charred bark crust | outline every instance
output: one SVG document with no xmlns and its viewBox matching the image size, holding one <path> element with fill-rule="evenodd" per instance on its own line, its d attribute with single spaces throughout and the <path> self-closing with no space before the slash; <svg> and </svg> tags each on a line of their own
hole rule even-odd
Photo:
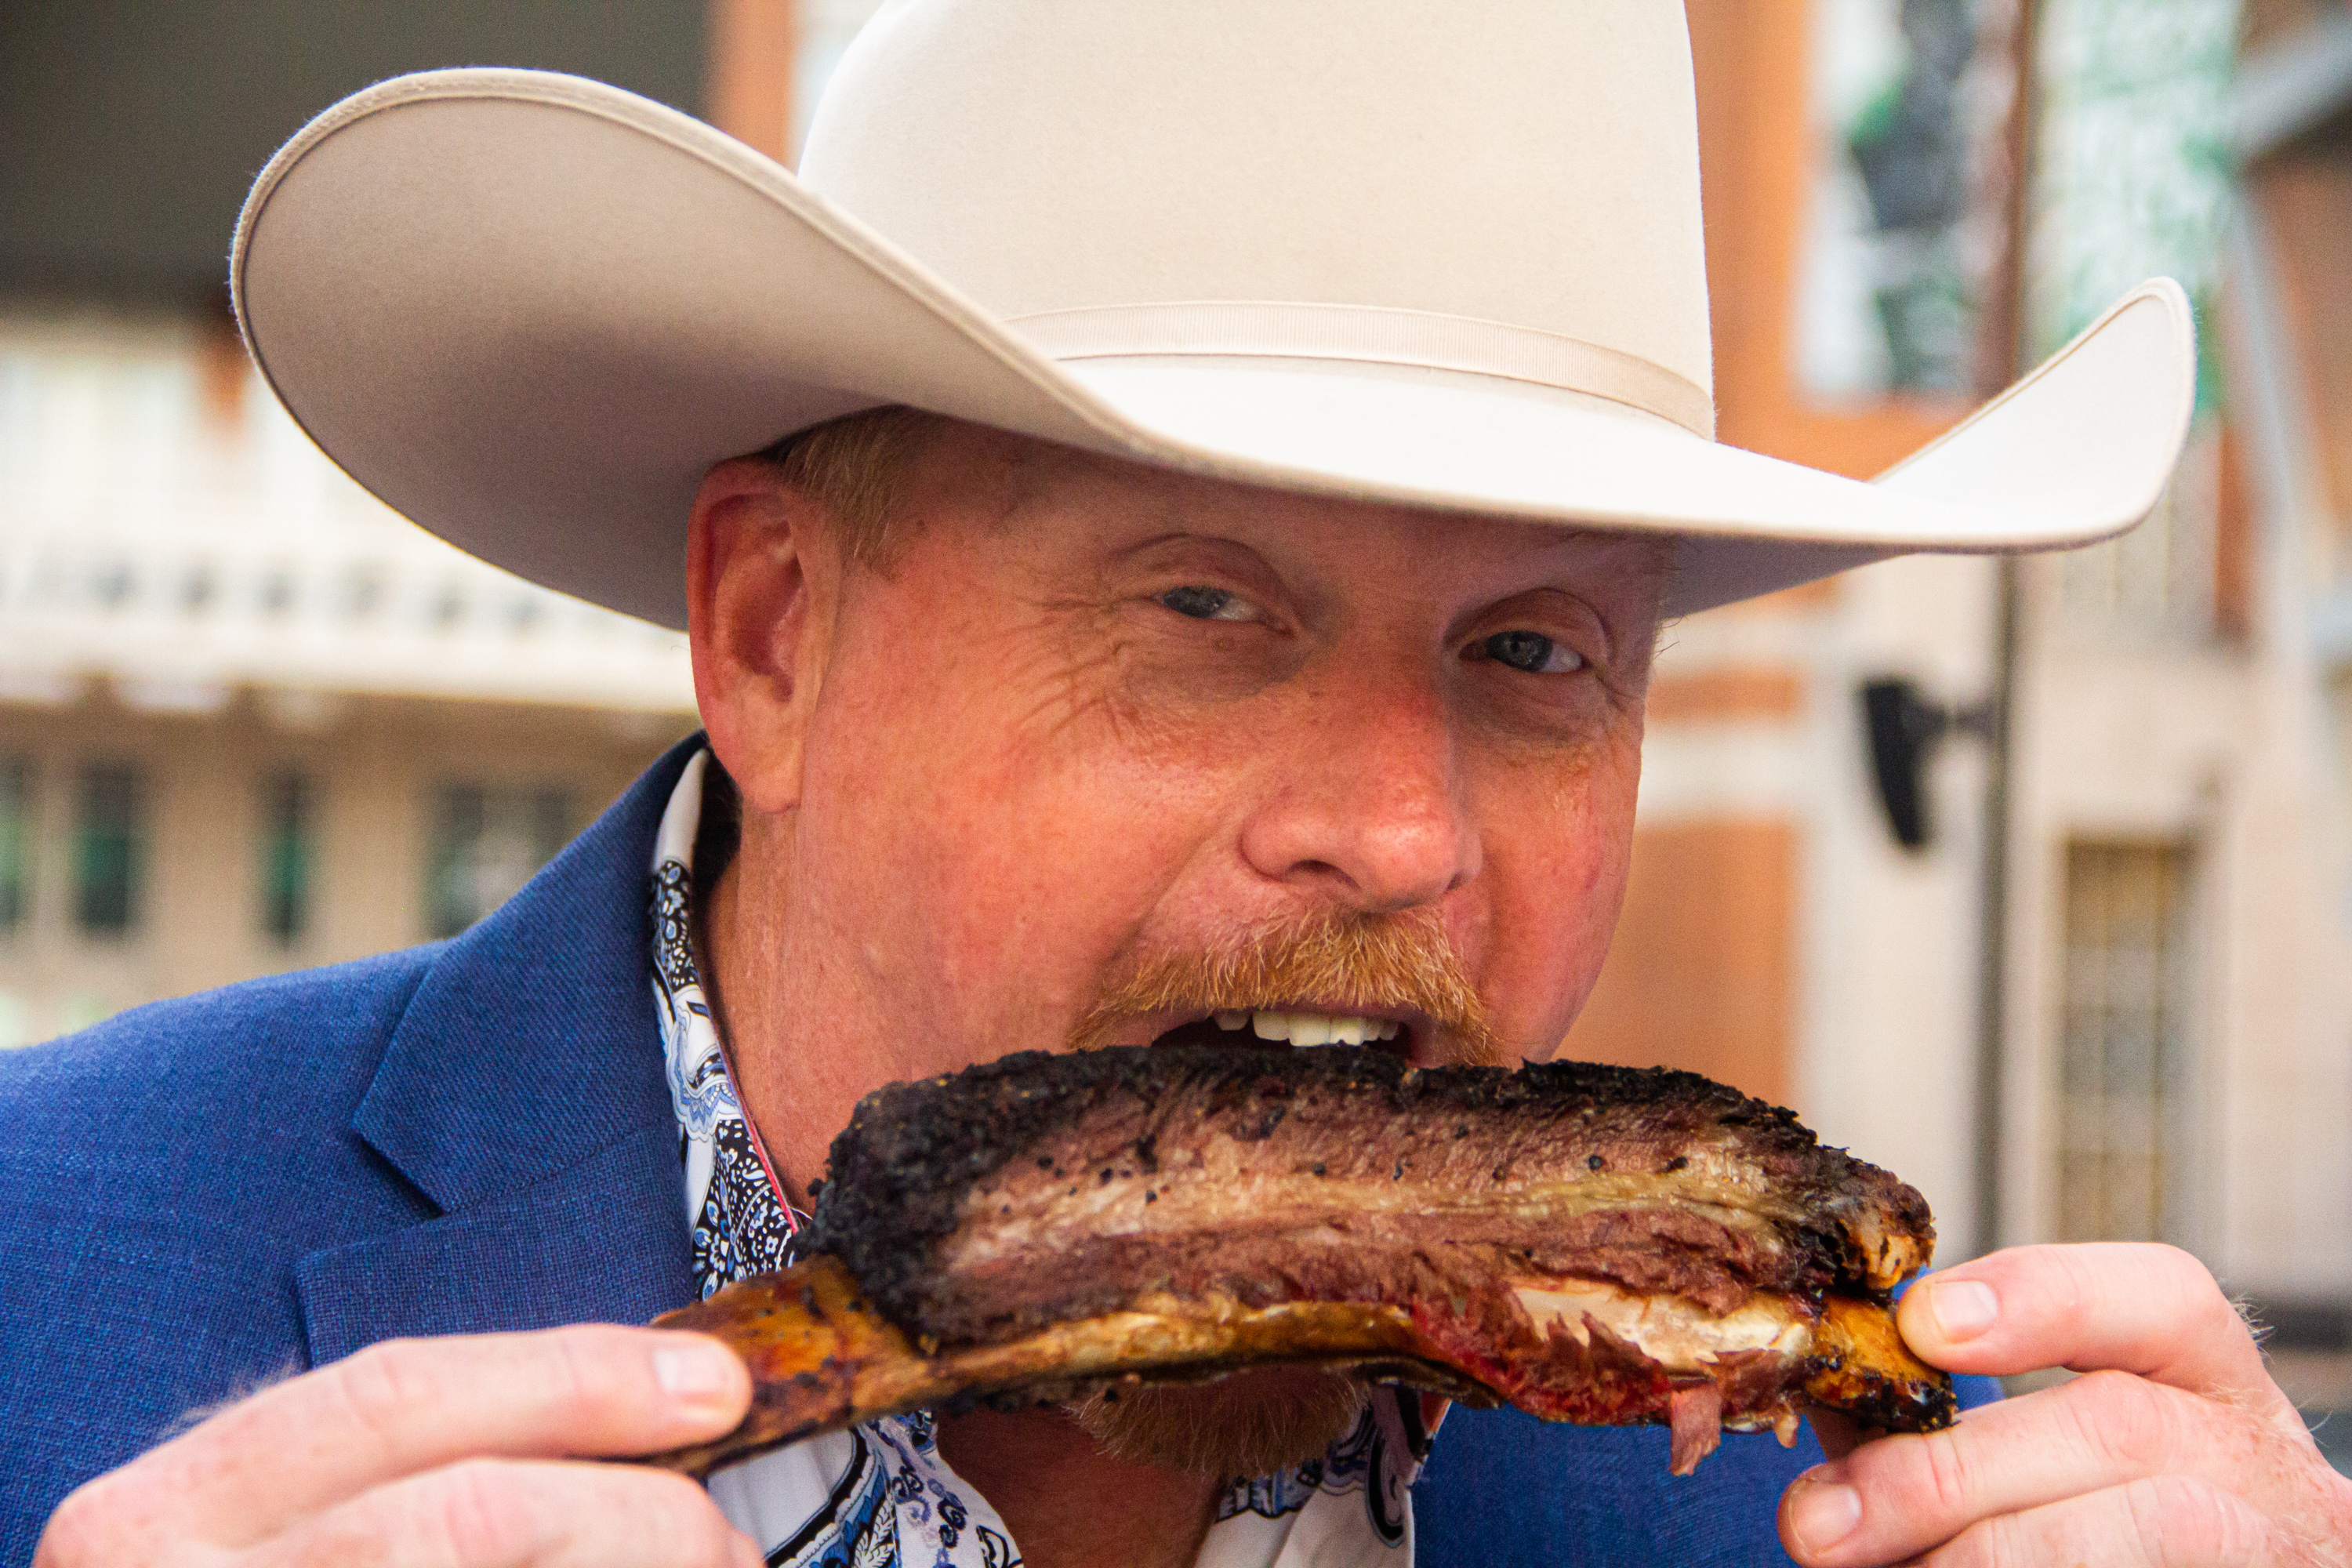
<svg viewBox="0 0 2352 1568">
<path fill-rule="evenodd" d="M 944 1310 L 957 1289 L 940 1266 L 942 1248 L 962 1228 L 988 1224 L 969 1201 L 977 1187 L 1068 1183 L 1071 1195 L 1132 1184 L 1152 1203 L 1172 1180 L 1200 1181 L 1200 1144 L 1227 1139 L 1308 1202 L 1328 1169 L 1335 1208 L 1345 1209 L 1347 1184 L 1385 1178 L 1427 1180 L 1432 1195 L 1492 1197 L 1499 1224 L 1526 1226 L 1533 1247 L 1591 1226 L 1527 1220 L 1511 1194 L 1525 1178 L 1558 1184 L 1591 1176 L 1668 1200 L 1651 1211 L 1627 1206 L 1626 1258 L 1672 1257 L 1675 1192 L 1696 1178 L 1691 1161 L 1732 1165 L 1786 1252 L 1767 1288 L 1885 1300 L 1887 1269 L 1870 1247 L 1931 1246 L 1933 1231 L 1925 1200 L 1887 1173 L 1822 1143 L 1790 1112 L 1692 1073 L 1580 1063 L 1421 1069 L 1380 1050 L 1157 1047 L 1014 1055 L 947 1077 L 883 1088 L 863 1100 L 833 1147 L 809 1244 L 843 1258 L 887 1316 L 909 1331 L 953 1339 L 981 1327 Z M 1098 1288 L 1085 1300 L 1038 1302 L 1034 1319 L 1101 1310 L 1108 1299 Z M 1142 1129 L 1095 1170 L 1104 1127 Z"/>
</svg>

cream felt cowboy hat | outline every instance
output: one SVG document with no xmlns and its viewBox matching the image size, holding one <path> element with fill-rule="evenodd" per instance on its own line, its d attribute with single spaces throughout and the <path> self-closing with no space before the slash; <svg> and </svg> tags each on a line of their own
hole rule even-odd
<svg viewBox="0 0 2352 1568">
<path fill-rule="evenodd" d="M 559 75 L 475 68 L 398 78 L 350 98 L 309 124 L 262 172 L 242 214 L 231 267 L 237 312 L 254 356 L 287 406 L 329 456 L 394 509 L 467 551 L 551 586 L 672 626 L 683 625 L 682 544 L 691 496 L 709 465 L 853 410 L 900 403 L 1142 462 L 1296 490 L 1680 536 L 1672 612 L 1688 612 L 1908 551 L 2018 551 L 2079 543 L 2128 528 L 2153 509 L 2184 438 L 2193 400 L 2191 318 L 2177 285 L 2153 281 L 1970 422 L 1869 484 L 1716 444 L 1692 73 L 1680 0 L 893 0 L 848 51 L 816 118 L 798 175 L 698 121 L 610 87 Z"/>
</svg>

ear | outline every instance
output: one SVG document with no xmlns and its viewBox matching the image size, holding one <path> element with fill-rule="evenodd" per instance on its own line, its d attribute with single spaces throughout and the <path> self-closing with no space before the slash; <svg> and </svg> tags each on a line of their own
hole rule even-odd
<svg viewBox="0 0 2352 1568">
<path fill-rule="evenodd" d="M 772 815 L 799 802 L 805 740 L 822 684 L 839 587 L 839 563 L 827 518 L 815 501 L 781 481 L 770 462 L 749 457 L 721 463 L 705 475 L 690 513 L 688 568 L 689 637 L 698 704 L 714 752 L 750 806 Z"/>
</svg>

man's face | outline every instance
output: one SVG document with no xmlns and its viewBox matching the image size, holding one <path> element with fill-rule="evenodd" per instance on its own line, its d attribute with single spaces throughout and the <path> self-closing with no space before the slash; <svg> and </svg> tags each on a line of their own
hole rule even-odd
<svg viewBox="0 0 2352 1568">
<path fill-rule="evenodd" d="M 804 1184 L 860 1093 L 1029 1048 L 1280 1032 L 1272 1014 L 1359 1016 L 1417 1059 L 1549 1055 L 1567 1030 L 1598 972 L 1624 884 L 1664 552 L 1654 541 L 1308 498 L 1186 478 L 956 425 L 919 458 L 900 498 L 913 525 L 880 571 L 820 561 L 805 523 L 793 548 L 809 553 L 795 718 L 734 711 L 702 626 L 696 648 L 715 746 L 745 789 L 745 837 L 715 945 L 746 1094 L 787 1175 Z M 1232 985 L 1325 984 L 1351 969 L 1282 961 L 1305 930 L 1443 958 L 1484 1019 L 1453 1016 L 1373 964 L 1372 994 L 1234 994 Z M 1202 1016 L 1212 1004 L 1264 1016 L 1232 1034 Z M 1273 965 L 1204 963 L 1241 952 Z"/>
</svg>

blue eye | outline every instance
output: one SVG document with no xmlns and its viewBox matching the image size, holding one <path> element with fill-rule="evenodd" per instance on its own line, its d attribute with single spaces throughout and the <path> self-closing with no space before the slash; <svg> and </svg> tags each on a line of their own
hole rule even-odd
<svg viewBox="0 0 2352 1568">
<path fill-rule="evenodd" d="M 1585 661 L 1579 655 L 1542 635 L 1525 631 L 1511 631 L 1492 635 L 1479 645 L 1486 658 L 1527 673 L 1569 673 L 1582 668 Z"/>
<path fill-rule="evenodd" d="M 1248 618 L 1248 608 L 1244 601 L 1228 591 L 1202 585 L 1186 585 L 1171 589 L 1157 595 L 1157 602 L 1176 613 L 1191 618 L 1208 620 L 1236 620 Z"/>
</svg>

